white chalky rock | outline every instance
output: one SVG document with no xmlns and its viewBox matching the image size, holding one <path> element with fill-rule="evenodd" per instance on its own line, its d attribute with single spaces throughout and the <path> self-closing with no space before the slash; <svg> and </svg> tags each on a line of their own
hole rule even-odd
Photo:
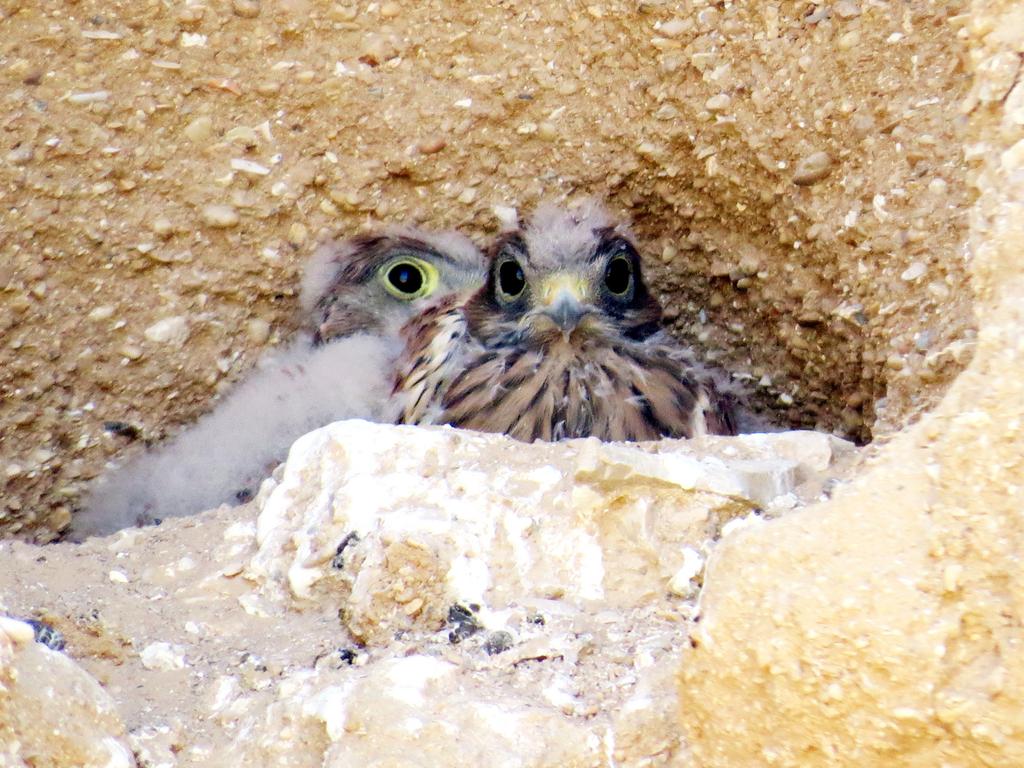
<svg viewBox="0 0 1024 768">
<path fill-rule="evenodd" d="M 279 698 L 236 742 L 233 752 L 243 765 L 282 765 L 284 757 L 312 744 L 324 745 L 318 763 L 326 766 L 411 765 L 409 755 L 415 755 L 415 765 L 598 765 L 604 749 L 585 723 L 557 716 L 512 694 L 495 701 L 493 691 L 468 679 L 457 665 L 426 655 L 415 655 L 381 662 L 353 675 L 345 672 L 317 675 L 294 675 L 281 689 Z"/>
<path fill-rule="evenodd" d="M 454 603 L 500 608 L 512 597 L 557 598 L 578 604 L 599 599 L 622 609 L 648 604 L 665 593 L 671 578 L 685 565 L 684 549 L 714 537 L 722 524 L 792 490 L 796 483 L 827 460 L 841 443 L 825 436 L 783 434 L 645 444 L 604 444 L 593 438 L 558 444 L 523 444 L 505 437 L 444 428 L 424 429 L 352 421 L 335 423 L 294 443 L 281 482 L 263 502 L 257 528 L 259 550 L 246 571 L 270 597 L 338 602 L 347 627 L 361 642 L 385 642 L 394 632 L 415 626 L 438 628 Z"/>
<path fill-rule="evenodd" d="M 140 654 L 141 662 L 146 669 L 167 671 L 171 670 L 182 669 L 186 666 L 185 658 L 182 649 L 166 642 L 154 642 L 145 647 Z"/>
</svg>

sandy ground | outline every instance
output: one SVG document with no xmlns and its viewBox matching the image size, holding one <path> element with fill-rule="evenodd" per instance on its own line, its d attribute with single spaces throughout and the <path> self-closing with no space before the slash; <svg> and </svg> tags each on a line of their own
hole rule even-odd
<svg viewBox="0 0 1024 768">
<path fill-rule="evenodd" d="M 129 733 L 155 755 L 183 750 L 175 764 L 202 766 L 211 751 L 222 758 L 238 734 L 238 721 L 214 711 L 221 679 L 237 675 L 254 710 L 271 705 L 289 674 L 308 669 L 340 670 L 340 680 L 355 679 L 366 664 L 422 653 L 454 663 L 482 684 L 514 697 L 518 691 L 532 698 L 554 681 L 570 674 L 576 693 L 573 716 L 582 724 L 599 712 L 616 712 L 636 688 L 635 654 L 650 646 L 646 652 L 663 661 L 686 636 L 688 624 L 675 606 L 667 603 L 635 610 L 624 616 L 584 616 L 546 612 L 536 635 L 551 638 L 563 657 L 516 664 L 517 653 L 492 657 L 485 652 L 486 632 L 452 645 L 447 625 L 434 634 L 410 633 L 383 646 L 364 649 L 343 630 L 335 609 L 312 606 L 263 617 L 239 610 L 238 597 L 252 589 L 236 574 L 226 577 L 223 556 L 238 540 L 223 544 L 223 533 L 234 522 L 250 523 L 255 512 L 248 506 L 232 513 L 167 523 L 166 529 L 145 539 L 101 540 L 78 547 L 61 546 L 55 561 L 40 556 L 37 549 L 11 541 L 0 546 L 4 566 L 0 589 L 8 613 L 40 618 L 64 634 L 67 653 L 100 682 L 113 699 Z M 184 669 L 147 669 L 141 659 L 147 648 L 167 642 L 188 661 Z M 54 577 L 57 562 L 64 576 Z"/>
<path fill-rule="evenodd" d="M 259 740 L 294 746 L 306 728 L 322 742 L 325 723 L 312 713 L 326 700 L 326 730 L 344 719 L 346 737 L 330 736 L 335 749 L 361 751 L 388 766 L 389 740 L 416 737 L 420 749 L 436 749 L 449 743 L 428 734 L 468 717 L 455 764 L 471 764 L 472 749 L 506 749 L 488 743 L 487 711 L 507 737 L 546 744 L 539 765 L 576 765 L 596 735 L 615 734 L 606 749 L 628 756 L 623 766 L 677 753 L 675 670 L 693 629 L 701 565 L 725 525 L 756 525 L 823 496 L 856 462 L 853 446 L 810 433 L 611 446 L 588 441 L 526 447 L 505 438 L 439 429 L 430 432 L 352 422 L 335 425 L 301 442 L 254 502 L 87 541 L 41 546 L 15 541 L 0 542 L 0 614 L 43 622 L 62 637 L 65 653 L 101 683 L 125 725 L 130 747 L 146 765 L 218 766 L 242 748 L 251 764 L 278 764 Z M 417 684 L 386 671 L 415 656 L 412 668 L 445 666 L 456 676 L 451 696 L 425 693 L 414 715 L 432 727 L 412 737 L 388 714 Z M 27 712 L 36 702 L 7 691 L 0 701 L 0 742 L 5 731 L 4 703 Z M 326 746 L 304 742 L 288 764 L 309 765 Z M 559 728 L 571 733 L 570 758 L 557 758 Z M 405 481 L 416 476 L 421 491 L 411 501 Z M 534 748 L 519 744 L 511 749 L 525 761 Z M 326 756 L 325 765 L 365 765 Z M 355 436 L 374 434 L 368 449 Z M 23 731 L 28 755 L 36 747 Z M 67 707 L 58 697 L 48 707 Z"/>
</svg>

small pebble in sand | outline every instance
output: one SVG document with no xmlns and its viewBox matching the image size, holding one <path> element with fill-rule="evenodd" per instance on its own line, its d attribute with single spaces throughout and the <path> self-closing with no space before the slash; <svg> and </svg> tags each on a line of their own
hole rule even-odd
<svg viewBox="0 0 1024 768">
<path fill-rule="evenodd" d="M 7 162 L 12 165 L 17 166 L 25 165 L 31 162 L 34 158 L 34 153 L 32 145 L 24 144 L 11 150 L 7 155 Z"/>
<path fill-rule="evenodd" d="M 795 185 L 808 186 L 824 179 L 831 173 L 833 166 L 832 158 L 827 152 L 818 151 L 802 158 L 797 162 L 792 180 Z"/>
<path fill-rule="evenodd" d="M 145 669 L 167 671 L 185 668 L 185 658 L 181 649 L 166 642 L 154 642 L 145 647 L 140 654 L 140 659 Z"/>
<path fill-rule="evenodd" d="M 238 16 L 244 18 L 254 18 L 258 16 L 260 12 L 260 4 L 259 0 L 233 0 L 232 7 L 233 12 Z"/>
<path fill-rule="evenodd" d="M 246 328 L 249 338 L 254 342 L 261 345 L 266 343 L 269 338 L 271 328 L 269 322 L 261 318 L 255 318 L 248 321 Z"/>
<path fill-rule="evenodd" d="M 233 158 L 230 163 L 232 169 L 253 176 L 264 176 L 270 174 L 270 169 L 259 163 L 242 158 Z"/>
<path fill-rule="evenodd" d="M 67 101 L 73 104 L 91 104 L 99 102 L 104 102 L 108 100 L 110 95 L 109 91 L 103 90 L 99 91 L 74 93 L 68 96 Z"/>
<path fill-rule="evenodd" d="M 673 18 L 659 25 L 658 30 L 661 34 L 667 37 L 674 37 L 686 31 L 692 27 L 692 21 L 688 19 L 678 18 Z"/>
<path fill-rule="evenodd" d="M 905 360 L 901 355 L 894 353 L 887 357 L 885 363 L 887 368 L 897 371 L 902 370 L 905 366 Z"/>
<path fill-rule="evenodd" d="M 731 102 L 731 98 L 727 94 L 721 93 L 709 98 L 705 103 L 705 108 L 712 112 L 717 112 L 722 111 L 728 108 Z"/>
<path fill-rule="evenodd" d="M 194 119 L 184 128 L 183 132 L 189 140 L 195 143 L 203 142 L 209 139 L 212 134 L 212 120 L 209 116 L 203 115 Z"/>
<path fill-rule="evenodd" d="M 173 234 L 174 228 L 173 223 L 165 216 L 158 216 L 151 224 L 151 230 L 157 235 L 162 238 L 166 238 Z"/>
<path fill-rule="evenodd" d="M 416 145 L 416 150 L 421 154 L 429 155 L 438 153 L 444 149 L 447 145 L 446 139 L 440 135 L 434 135 L 422 138 Z"/>
<path fill-rule="evenodd" d="M 202 219 L 207 225 L 218 228 L 228 228 L 236 226 L 239 222 L 239 216 L 236 210 L 232 206 L 225 204 L 208 204 L 202 208 L 201 213 Z"/>
<path fill-rule="evenodd" d="M 511 634 L 505 631 L 497 631 L 490 634 L 484 644 L 484 650 L 489 655 L 494 655 L 502 653 L 510 649 L 513 644 L 513 638 Z"/>
<path fill-rule="evenodd" d="M 860 15 L 861 11 L 859 3 L 848 0 L 841 0 L 834 7 L 836 15 L 843 19 L 849 19 Z"/>
<path fill-rule="evenodd" d="M 914 281 L 925 275 L 927 271 L 927 266 L 922 262 L 916 261 L 911 264 L 901 274 L 901 280 L 909 282 Z"/>
<path fill-rule="evenodd" d="M 188 320 L 183 316 L 172 316 L 160 320 L 148 327 L 143 333 L 148 340 L 158 343 L 170 343 L 181 346 L 187 338 L 189 333 Z"/>
</svg>

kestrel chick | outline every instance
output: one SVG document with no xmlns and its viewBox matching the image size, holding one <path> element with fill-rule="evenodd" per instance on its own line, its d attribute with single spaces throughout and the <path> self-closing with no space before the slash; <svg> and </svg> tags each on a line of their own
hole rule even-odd
<svg viewBox="0 0 1024 768">
<path fill-rule="evenodd" d="M 484 286 L 463 304 L 452 298 L 413 318 L 405 328 L 406 348 L 397 370 L 396 387 L 402 409 L 399 419 L 402 423 L 441 424 L 506 434 L 525 441 L 595 436 L 608 441 L 632 441 L 711 434 L 736 434 L 731 398 L 721 392 L 691 354 L 661 328 L 661 307 L 644 282 L 640 257 L 629 233 L 593 204 L 574 213 L 550 207 L 538 210 L 525 228 L 502 235 L 490 249 L 490 266 Z"/>
<path fill-rule="evenodd" d="M 318 249 L 305 270 L 300 299 L 316 346 L 359 332 L 382 333 L 396 338 L 403 323 L 439 297 L 476 289 L 484 281 L 485 259 L 472 241 L 455 232 L 436 233 L 405 227 L 339 241 L 329 241 Z"/>
<path fill-rule="evenodd" d="M 175 438 L 107 473 L 91 488 L 83 509 L 75 514 L 70 535 L 74 539 L 111 532 L 127 526 L 151 523 L 163 518 L 187 515 L 247 496 L 301 435 L 339 419 L 353 418 L 391 422 L 392 372 L 400 348 L 399 327 L 426 303 L 448 292 L 470 291 L 482 284 L 485 266 L 483 256 L 470 241 L 458 235 L 403 229 L 326 244 L 311 260 L 303 280 L 302 305 L 311 334 L 302 334 L 284 348 L 266 355 L 255 370 L 206 415 Z"/>
</svg>

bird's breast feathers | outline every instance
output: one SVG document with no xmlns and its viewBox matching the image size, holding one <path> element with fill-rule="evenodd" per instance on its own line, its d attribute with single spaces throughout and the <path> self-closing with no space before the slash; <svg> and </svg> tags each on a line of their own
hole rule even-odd
<svg viewBox="0 0 1024 768">
<path fill-rule="evenodd" d="M 394 393 L 399 412 L 398 423 L 427 424 L 444 423 L 440 411 L 444 390 L 465 368 L 473 343 L 468 331 L 463 312 L 454 297 L 450 297 L 410 320 L 402 330 L 406 350 L 398 362 L 394 386 Z"/>
<path fill-rule="evenodd" d="M 448 303 L 426 312 L 407 326 L 407 352 L 399 368 L 395 387 L 401 403 L 401 423 L 442 424 L 505 434 L 526 441 L 596 436 L 604 440 L 634 441 L 734 432 L 727 405 L 678 352 L 677 345 L 595 337 L 549 339 L 542 345 L 501 342 L 488 346 L 470 335 L 462 308 Z"/>
</svg>

